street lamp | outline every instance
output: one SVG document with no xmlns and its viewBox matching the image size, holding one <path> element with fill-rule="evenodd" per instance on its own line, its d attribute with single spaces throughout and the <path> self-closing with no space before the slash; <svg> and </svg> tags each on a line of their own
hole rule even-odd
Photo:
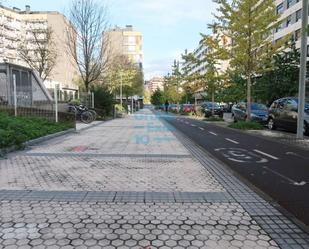
<svg viewBox="0 0 309 249">
<path fill-rule="evenodd" d="M 308 0 L 303 0 L 302 5 L 302 24 L 301 45 L 301 50 L 300 71 L 299 87 L 298 106 L 298 112 L 297 133 L 297 138 L 299 139 L 303 139 L 304 135 L 304 116 L 305 104 L 306 78 L 306 74 L 307 52 L 307 36 L 308 14 Z"/>
</svg>

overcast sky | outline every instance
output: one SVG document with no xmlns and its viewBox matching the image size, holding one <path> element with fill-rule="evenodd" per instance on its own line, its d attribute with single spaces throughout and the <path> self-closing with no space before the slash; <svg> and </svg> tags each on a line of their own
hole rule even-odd
<svg viewBox="0 0 309 249">
<path fill-rule="evenodd" d="M 136 30 L 143 32 L 144 67 L 146 80 L 152 76 L 165 75 L 169 72 L 174 59 L 180 58 L 181 53 L 186 49 L 191 50 L 197 46 L 200 39 L 200 32 L 207 33 L 207 24 L 211 23 L 213 19 L 212 14 L 214 12 L 215 6 L 211 0 L 107 0 L 110 14 L 110 22 L 111 26 L 117 25 L 122 26 L 129 24 L 133 25 Z M 4 5 L 11 7 L 15 6 L 23 9 L 26 4 L 30 5 L 33 10 L 56 10 L 65 14 L 69 8 L 70 0 L 8 0 L 2 1 Z"/>
</svg>

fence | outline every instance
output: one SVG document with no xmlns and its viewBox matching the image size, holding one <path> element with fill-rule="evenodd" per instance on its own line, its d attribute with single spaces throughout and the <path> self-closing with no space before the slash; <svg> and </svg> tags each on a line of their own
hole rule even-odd
<svg viewBox="0 0 309 249">
<path fill-rule="evenodd" d="M 0 64 L 0 111 L 6 112 L 12 115 L 19 116 L 27 116 L 44 118 L 52 121 L 56 121 L 56 109 L 54 100 L 49 92 L 45 87 L 41 79 L 35 72 L 30 69 L 15 65 L 4 63 Z M 75 127 L 75 116 L 67 113 L 60 112 L 57 116 L 59 121 L 71 122 Z"/>
<path fill-rule="evenodd" d="M 66 107 L 61 107 L 61 103 L 55 103 L 54 99 L 36 100 L 35 96 L 35 91 L 26 87 L 19 87 L 17 92 L 17 88 L 15 88 L 12 94 L 3 95 L 3 92 L 0 92 L 0 111 L 5 112 L 11 115 L 27 117 L 37 117 L 46 119 L 50 121 L 71 123 L 72 127 L 75 127 L 75 115 L 68 113 Z"/>
</svg>

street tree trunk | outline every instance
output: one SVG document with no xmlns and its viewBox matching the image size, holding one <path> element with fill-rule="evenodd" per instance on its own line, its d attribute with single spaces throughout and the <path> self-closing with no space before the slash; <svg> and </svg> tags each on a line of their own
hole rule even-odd
<svg viewBox="0 0 309 249">
<path fill-rule="evenodd" d="M 214 110 L 215 96 L 215 92 L 213 89 L 212 94 L 212 116 L 214 116 Z"/>
<path fill-rule="evenodd" d="M 248 75 L 247 80 L 247 119 L 245 120 L 250 121 L 251 121 L 251 92 L 252 82 L 251 75 Z"/>
</svg>

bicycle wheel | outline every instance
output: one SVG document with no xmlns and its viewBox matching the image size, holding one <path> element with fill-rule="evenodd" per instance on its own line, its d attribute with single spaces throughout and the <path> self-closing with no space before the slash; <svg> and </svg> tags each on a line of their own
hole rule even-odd
<svg viewBox="0 0 309 249">
<path fill-rule="evenodd" d="M 92 122 L 93 121 L 93 117 L 92 113 L 88 111 L 85 111 L 81 113 L 81 121 L 84 123 L 88 124 Z"/>
<path fill-rule="evenodd" d="M 95 110 L 91 109 L 89 110 L 88 110 L 93 116 L 93 121 L 95 121 L 97 117 L 97 114 Z"/>
</svg>

